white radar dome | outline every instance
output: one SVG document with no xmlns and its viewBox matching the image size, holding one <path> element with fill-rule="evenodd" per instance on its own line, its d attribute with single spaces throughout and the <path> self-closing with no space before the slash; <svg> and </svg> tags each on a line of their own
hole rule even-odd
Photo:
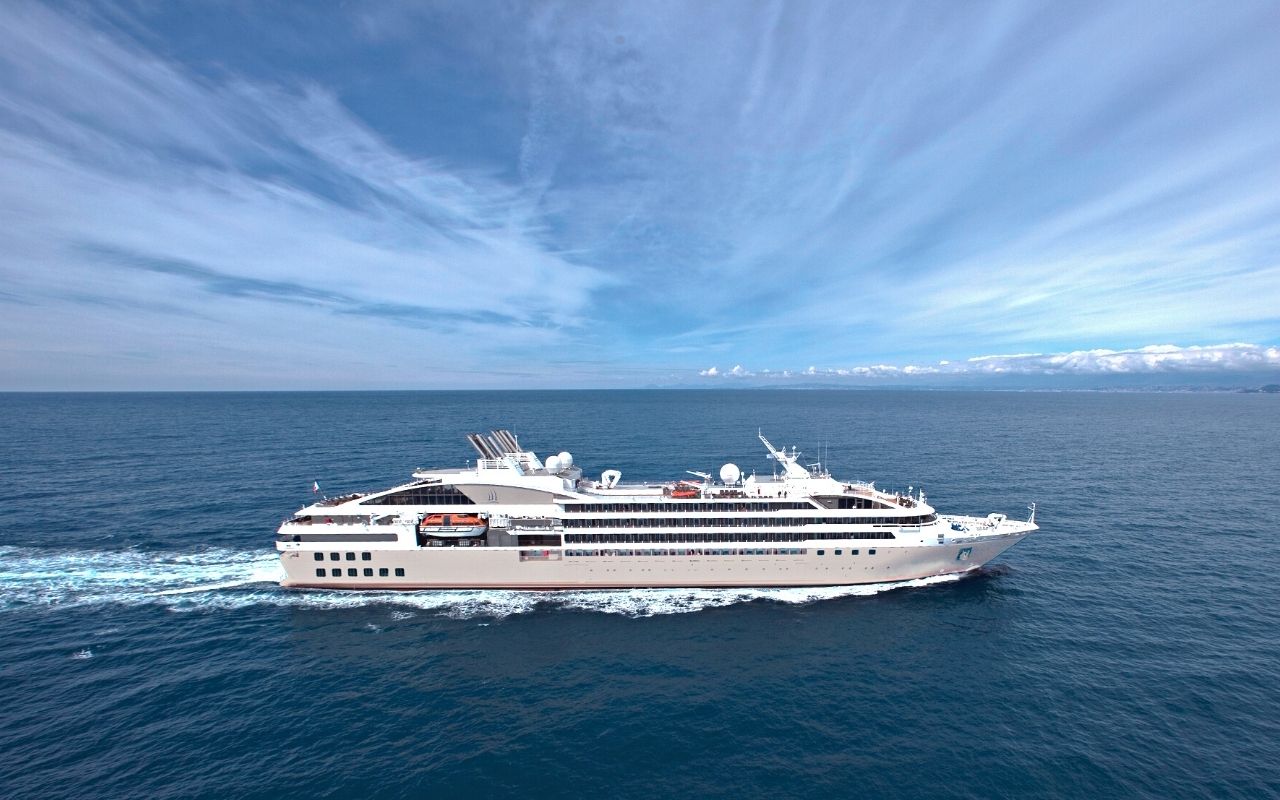
<svg viewBox="0 0 1280 800">
<path fill-rule="evenodd" d="M 560 457 L 555 455 L 552 455 L 547 458 L 544 465 L 547 471 L 553 473 L 559 472 L 562 468 Z"/>
<path fill-rule="evenodd" d="M 719 472 L 719 476 L 724 483 L 729 484 L 737 483 L 741 477 L 741 472 L 738 466 L 732 463 L 727 463 L 722 466 Z"/>
<path fill-rule="evenodd" d="M 573 466 L 573 457 L 571 453 L 567 451 L 563 451 L 558 454 L 559 461 L 563 469 L 567 469 Z"/>
</svg>

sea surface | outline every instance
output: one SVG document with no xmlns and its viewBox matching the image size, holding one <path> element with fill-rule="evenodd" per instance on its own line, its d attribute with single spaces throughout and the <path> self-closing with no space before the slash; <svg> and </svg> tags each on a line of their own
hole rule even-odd
<svg viewBox="0 0 1280 800">
<path fill-rule="evenodd" d="M 801 391 L 130 394 L 0 394 L 0 798 L 621 797 L 1257 798 L 1280 796 L 1280 397 L 1263 395 Z M 837 477 L 875 480 L 880 488 L 922 487 L 942 512 L 1023 516 L 1034 501 L 1042 529 L 973 576 L 895 586 L 777 590 L 662 590 L 549 593 L 470 591 L 395 593 L 282 590 L 272 540 L 277 523 L 309 500 L 313 480 L 329 495 L 396 485 L 415 467 L 455 465 L 473 457 L 463 434 L 494 427 L 510 427 L 536 452 L 570 451 L 590 475 L 616 466 L 626 479 L 668 479 L 727 463 L 769 473 L 756 432 L 826 460 Z"/>
</svg>

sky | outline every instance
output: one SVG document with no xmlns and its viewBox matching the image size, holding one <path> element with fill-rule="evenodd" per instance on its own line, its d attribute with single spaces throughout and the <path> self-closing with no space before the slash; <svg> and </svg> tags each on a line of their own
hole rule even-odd
<svg viewBox="0 0 1280 800">
<path fill-rule="evenodd" d="M 1280 5 L 1273 2 L 658 2 L 350 3 L 6 3 L 0 33 L 0 390 L 377 389 L 803 385 L 912 385 L 1016 375 L 1048 380 L 1138 375 L 1171 384 L 1280 379 Z"/>
</svg>

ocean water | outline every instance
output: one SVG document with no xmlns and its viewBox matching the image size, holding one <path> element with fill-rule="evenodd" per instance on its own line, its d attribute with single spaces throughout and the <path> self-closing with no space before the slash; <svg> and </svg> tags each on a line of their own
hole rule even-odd
<svg viewBox="0 0 1280 800">
<path fill-rule="evenodd" d="M 1280 797 L 1280 424 L 1280 398 L 1265 395 L 780 391 L 0 395 L 0 797 L 979 797 Z M 330 495 L 396 484 L 416 466 L 451 465 L 471 457 L 464 432 L 509 426 L 539 453 L 568 449 L 590 473 L 617 466 L 627 479 L 663 479 L 729 462 L 767 472 L 755 431 L 827 459 L 834 473 L 891 488 L 922 485 L 942 512 L 1022 515 L 1033 500 L 1043 529 L 973 576 L 889 586 L 792 590 L 348 593 L 282 590 L 271 539 L 278 521 L 308 500 L 313 479 Z"/>
</svg>

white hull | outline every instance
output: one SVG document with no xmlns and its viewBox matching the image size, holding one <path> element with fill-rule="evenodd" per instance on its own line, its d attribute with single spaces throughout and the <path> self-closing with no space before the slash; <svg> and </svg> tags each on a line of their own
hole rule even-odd
<svg viewBox="0 0 1280 800">
<path fill-rule="evenodd" d="M 484 588 L 534 590 L 675 587 L 778 587 L 823 586 L 894 582 L 966 572 L 981 566 L 1021 540 L 1029 531 L 988 536 L 981 540 L 917 546 L 877 546 L 871 556 L 866 541 L 813 543 L 787 548 L 794 554 L 709 555 L 707 551 L 724 548 L 685 546 L 690 555 L 604 555 L 615 548 L 597 545 L 592 556 L 569 555 L 578 548 L 546 549 L 547 556 L 521 559 L 521 548 L 424 548 L 412 550 L 337 551 L 340 560 L 332 561 L 330 551 L 321 552 L 325 561 L 314 561 L 314 551 L 294 551 L 281 554 L 286 574 L 285 587 L 388 590 Z M 762 543 L 757 547 L 737 544 L 734 549 L 777 551 L 777 544 Z M 346 552 L 353 552 L 357 561 L 346 560 Z M 359 560 L 365 551 L 370 553 L 370 561 Z M 379 578 L 381 569 L 389 574 Z"/>
</svg>

